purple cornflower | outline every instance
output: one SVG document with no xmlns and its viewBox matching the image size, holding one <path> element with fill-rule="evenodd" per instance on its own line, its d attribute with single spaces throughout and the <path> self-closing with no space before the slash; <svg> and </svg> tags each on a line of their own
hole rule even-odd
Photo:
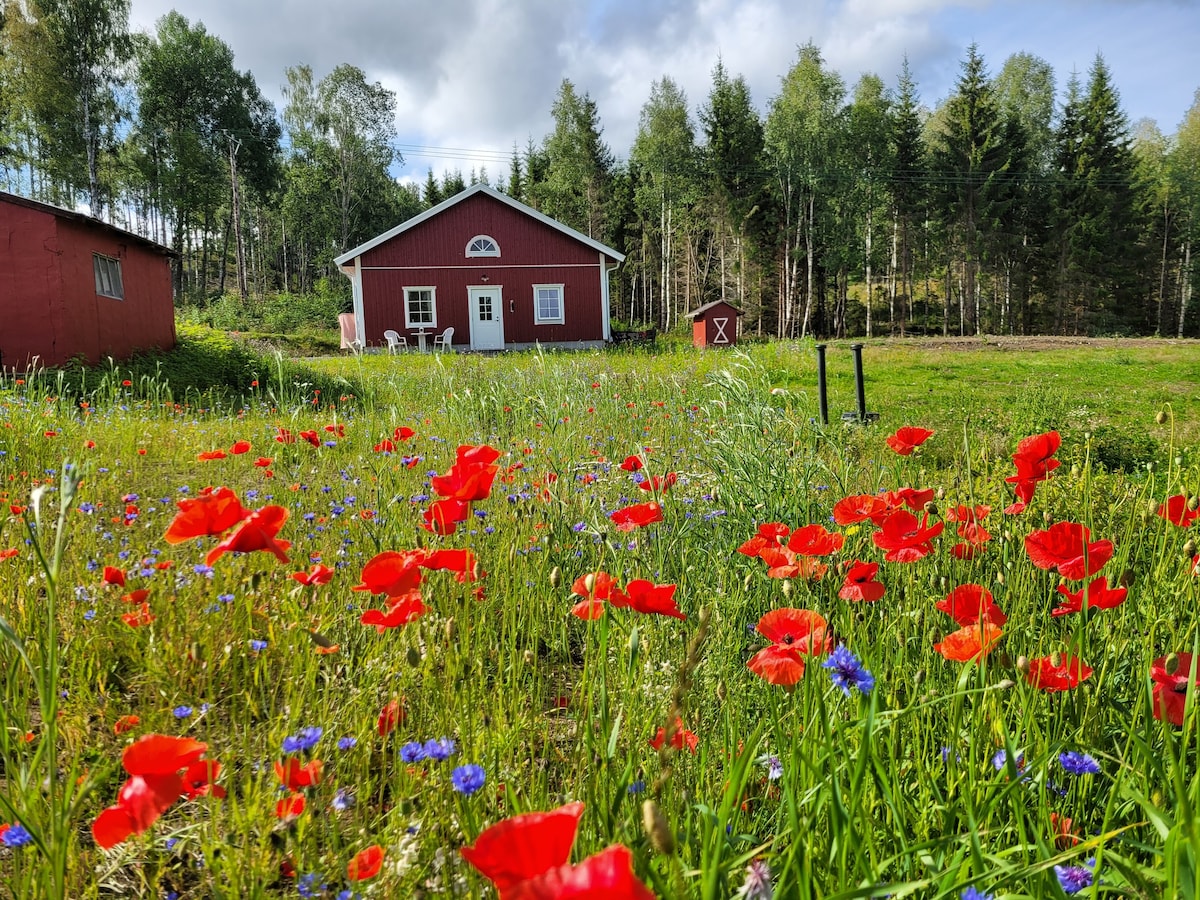
<svg viewBox="0 0 1200 900">
<path fill-rule="evenodd" d="M 323 730 L 319 725 L 303 728 L 298 734 L 288 736 L 283 740 L 282 748 L 285 755 L 309 750 L 313 748 L 322 736 Z"/>
<path fill-rule="evenodd" d="M 1059 754 L 1059 761 L 1065 771 L 1069 774 L 1077 776 L 1096 774 L 1100 773 L 1101 769 L 1099 763 L 1088 754 L 1071 751 L 1067 751 Z"/>
<path fill-rule="evenodd" d="M 754 859 L 746 866 L 745 880 L 735 896 L 747 900 L 769 900 L 773 897 L 772 874 L 769 866 L 766 860 Z"/>
<path fill-rule="evenodd" d="M 483 787 L 486 779 L 486 773 L 482 766 L 475 764 L 465 764 L 454 769 L 451 774 L 451 778 L 454 789 L 466 796 L 470 796 Z"/>
<path fill-rule="evenodd" d="M 777 780 L 782 777 L 784 769 L 781 761 L 777 755 L 768 754 L 758 758 L 756 762 L 767 767 L 767 776 L 768 780 Z"/>
<path fill-rule="evenodd" d="M 23 846 L 32 842 L 33 838 L 31 834 L 19 823 L 14 823 L 3 830 L 0 834 L 0 844 L 9 848 L 15 848 Z"/>
<path fill-rule="evenodd" d="M 994 895 L 982 892 L 973 886 L 969 886 L 964 890 L 960 896 L 960 900 L 994 900 Z"/>
<path fill-rule="evenodd" d="M 339 738 L 337 745 L 339 750 L 345 751 L 353 748 L 357 743 L 357 739 L 350 736 Z"/>
<path fill-rule="evenodd" d="M 1082 866 L 1055 865 L 1054 869 L 1055 874 L 1064 892 L 1068 894 L 1075 894 L 1092 885 L 1094 876 L 1095 858 L 1086 861 Z"/>
<path fill-rule="evenodd" d="M 455 752 L 456 748 L 455 742 L 450 738 L 444 737 L 437 739 L 433 739 L 426 741 L 423 747 L 424 754 L 429 758 L 436 761 L 443 761 L 451 756 Z"/>
<path fill-rule="evenodd" d="M 180 705 L 173 709 L 173 715 L 178 719 L 182 719 L 187 718 L 192 715 L 193 711 L 192 707 L 184 705 Z"/>
<path fill-rule="evenodd" d="M 869 694 L 875 683 L 874 677 L 845 645 L 838 645 L 830 654 L 827 660 L 820 664 L 831 671 L 831 676 L 834 684 L 841 689 L 846 696 L 850 696 L 852 687 L 864 695 Z"/>
<path fill-rule="evenodd" d="M 1006 750 L 1000 749 L 994 755 L 992 759 L 992 763 L 996 771 L 1000 772 L 1004 771 L 1008 762 L 1008 756 Z M 1024 769 L 1024 763 L 1023 752 L 1018 751 L 1013 761 L 1014 767 L 1021 774 Z M 1021 777 L 1028 777 L 1023 775 Z"/>
<path fill-rule="evenodd" d="M 399 751 L 399 755 L 402 761 L 406 763 L 415 763 L 420 761 L 426 757 L 426 752 L 424 747 L 420 742 L 412 741 L 404 744 Z"/>
</svg>

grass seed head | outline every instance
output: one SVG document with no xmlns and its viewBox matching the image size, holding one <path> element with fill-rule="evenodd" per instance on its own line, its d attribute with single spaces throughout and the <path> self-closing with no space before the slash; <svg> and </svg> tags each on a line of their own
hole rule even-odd
<svg viewBox="0 0 1200 900">
<path fill-rule="evenodd" d="M 642 810 L 643 816 L 643 826 L 651 844 L 658 852 L 668 855 L 674 854 L 676 847 L 675 839 L 665 816 L 658 804 L 652 799 L 646 799 L 643 804 Z"/>
</svg>

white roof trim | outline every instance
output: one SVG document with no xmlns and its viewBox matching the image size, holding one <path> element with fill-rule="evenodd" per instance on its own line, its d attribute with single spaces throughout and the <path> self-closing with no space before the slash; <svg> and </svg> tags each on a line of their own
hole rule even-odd
<svg viewBox="0 0 1200 900">
<path fill-rule="evenodd" d="M 345 266 L 357 257 L 402 233 L 409 230 L 475 194 L 483 193 L 609 257 L 619 263 L 624 261 L 625 255 L 553 219 L 491 187 L 485 183 L 479 182 L 395 227 L 335 258 L 335 265 Z"/>
</svg>

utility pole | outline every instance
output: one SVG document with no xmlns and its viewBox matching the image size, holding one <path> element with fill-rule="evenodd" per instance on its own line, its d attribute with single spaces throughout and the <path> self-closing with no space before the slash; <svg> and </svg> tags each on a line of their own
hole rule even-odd
<svg viewBox="0 0 1200 900">
<path fill-rule="evenodd" d="M 229 150 L 231 181 L 231 219 L 234 235 L 238 290 L 242 300 L 246 300 L 248 296 L 248 290 L 241 223 L 240 204 L 240 193 L 236 159 L 242 142 L 226 132 L 229 143 Z"/>
</svg>

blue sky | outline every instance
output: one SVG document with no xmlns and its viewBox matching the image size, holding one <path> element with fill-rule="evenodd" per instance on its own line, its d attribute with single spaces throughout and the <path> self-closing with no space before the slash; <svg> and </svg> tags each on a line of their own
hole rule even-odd
<svg viewBox="0 0 1200 900">
<path fill-rule="evenodd" d="M 850 88 L 864 72 L 874 72 L 893 88 L 905 53 L 909 58 L 923 103 L 931 107 L 952 92 L 966 48 L 974 41 L 994 75 L 1012 53 L 1027 51 L 1053 66 L 1060 96 L 1073 69 L 1084 82 L 1097 53 L 1103 53 L 1131 125 L 1148 116 L 1168 135 L 1175 131 L 1200 86 L 1200 0 L 436 0 L 341 0 L 336 5 L 323 0 L 212 0 L 174 5 L 164 0 L 132 0 L 131 27 L 149 30 L 157 18 L 173 8 L 230 44 L 238 68 L 252 70 L 263 92 L 279 106 L 285 67 L 307 62 L 318 79 L 340 63 L 351 62 L 396 93 L 398 142 L 406 158 L 399 176 L 420 182 L 428 168 L 470 170 L 485 164 L 492 181 L 506 173 L 513 142 L 540 141 L 550 128 L 550 107 L 563 77 L 595 99 L 607 141 L 619 158 L 627 155 L 652 81 L 667 74 L 684 89 L 694 110 L 704 102 L 718 56 L 731 73 L 744 75 L 763 113 L 801 45 L 812 40 Z"/>
</svg>

